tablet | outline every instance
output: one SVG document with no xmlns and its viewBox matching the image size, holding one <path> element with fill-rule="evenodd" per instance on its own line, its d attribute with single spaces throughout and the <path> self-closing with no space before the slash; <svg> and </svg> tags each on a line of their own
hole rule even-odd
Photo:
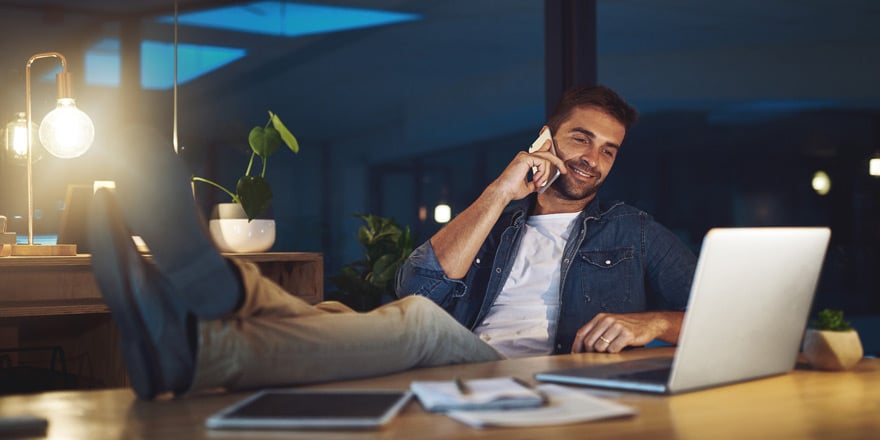
<svg viewBox="0 0 880 440">
<path fill-rule="evenodd" d="M 410 400 L 412 393 L 408 390 L 276 390 L 261 391 L 226 408 L 206 418 L 206 427 L 213 429 L 295 429 L 378 428 L 389 422 L 403 407 Z"/>
</svg>

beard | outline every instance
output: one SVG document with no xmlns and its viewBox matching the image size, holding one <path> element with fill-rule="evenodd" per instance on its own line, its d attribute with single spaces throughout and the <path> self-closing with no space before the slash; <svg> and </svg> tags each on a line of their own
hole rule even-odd
<svg viewBox="0 0 880 440">
<path fill-rule="evenodd" d="M 566 162 L 569 173 L 561 176 L 554 182 L 551 188 L 558 194 L 560 198 L 568 200 L 582 200 L 593 197 L 598 191 L 604 182 L 602 174 L 593 167 L 584 168 L 583 162 L 579 161 Z M 582 182 L 573 177 L 572 165 L 587 172 L 595 176 L 592 184 Z"/>
</svg>

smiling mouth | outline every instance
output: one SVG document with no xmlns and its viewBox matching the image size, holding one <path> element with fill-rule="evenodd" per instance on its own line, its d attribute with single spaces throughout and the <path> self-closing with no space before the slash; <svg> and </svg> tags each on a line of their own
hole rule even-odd
<svg viewBox="0 0 880 440">
<path fill-rule="evenodd" d="M 585 179 L 593 179 L 598 178 L 597 174 L 589 170 L 585 170 L 580 168 L 568 166 L 569 171 L 576 175 Z"/>
</svg>

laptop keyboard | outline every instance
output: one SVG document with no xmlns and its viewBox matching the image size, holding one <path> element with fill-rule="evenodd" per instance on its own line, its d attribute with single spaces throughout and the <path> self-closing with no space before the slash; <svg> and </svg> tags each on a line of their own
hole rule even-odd
<svg viewBox="0 0 880 440">
<path fill-rule="evenodd" d="M 633 381 L 655 383 L 665 383 L 669 378 L 671 371 L 671 367 L 665 367 L 665 368 L 617 373 L 610 375 L 611 378 L 629 381 Z"/>
</svg>

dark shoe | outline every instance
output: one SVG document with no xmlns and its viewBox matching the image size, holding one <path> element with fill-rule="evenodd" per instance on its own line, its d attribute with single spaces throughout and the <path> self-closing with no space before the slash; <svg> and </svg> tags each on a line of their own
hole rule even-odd
<svg viewBox="0 0 880 440">
<path fill-rule="evenodd" d="M 239 307 L 243 289 L 238 276 L 219 253 L 208 235 L 204 220 L 194 202 L 190 174 L 181 158 L 174 154 L 168 141 L 157 135 L 153 129 L 135 127 L 128 130 L 124 138 L 130 140 L 128 156 L 120 168 L 126 171 L 117 180 L 118 200 L 127 224 L 135 235 L 141 236 L 149 248 L 157 268 L 173 287 L 188 310 L 201 319 L 212 319 L 227 316 Z"/>
<path fill-rule="evenodd" d="M 153 265 L 145 261 L 135 247 L 129 230 L 123 220 L 112 191 L 100 188 L 95 195 L 91 211 L 89 235 L 92 252 L 93 272 L 102 295 L 121 334 L 121 349 L 133 389 L 140 399 L 151 399 L 163 392 L 170 391 L 181 393 L 187 390 L 194 374 L 195 350 L 193 346 L 195 327 L 188 327 L 188 314 L 184 305 L 175 303 L 176 293 Z"/>
</svg>

